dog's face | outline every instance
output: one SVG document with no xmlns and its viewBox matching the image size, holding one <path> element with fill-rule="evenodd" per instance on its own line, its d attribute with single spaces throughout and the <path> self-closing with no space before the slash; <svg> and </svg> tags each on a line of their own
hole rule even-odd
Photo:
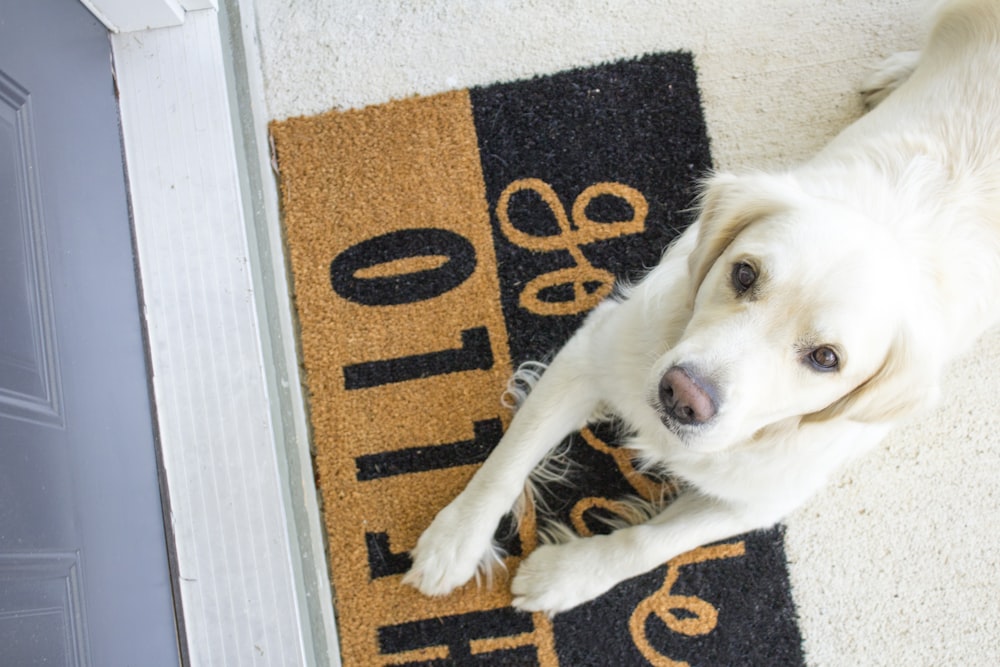
<svg viewBox="0 0 1000 667">
<path fill-rule="evenodd" d="M 916 405 L 927 392 L 919 359 L 914 359 L 905 306 L 913 266 L 886 232 L 845 207 L 784 191 L 773 182 L 763 187 L 753 180 L 717 182 L 707 193 L 699 223 L 699 240 L 689 259 L 693 283 L 692 314 L 678 342 L 654 364 L 648 394 L 664 425 L 692 450 L 711 452 L 746 441 L 767 427 L 793 418 L 815 420 L 843 417 L 864 421 L 890 421 Z"/>
</svg>

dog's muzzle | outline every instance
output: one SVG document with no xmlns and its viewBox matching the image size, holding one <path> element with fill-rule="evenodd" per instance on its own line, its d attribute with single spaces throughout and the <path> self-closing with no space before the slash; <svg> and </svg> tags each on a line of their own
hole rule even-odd
<svg viewBox="0 0 1000 667">
<path fill-rule="evenodd" d="M 713 418 L 717 411 L 717 404 L 712 386 L 689 369 L 683 366 L 672 366 L 661 378 L 659 389 L 659 400 L 663 411 L 667 418 L 681 425 L 690 426 L 702 425 Z"/>
</svg>

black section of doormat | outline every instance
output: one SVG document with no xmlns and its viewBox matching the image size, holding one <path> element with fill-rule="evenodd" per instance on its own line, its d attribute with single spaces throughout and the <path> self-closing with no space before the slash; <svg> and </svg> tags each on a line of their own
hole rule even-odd
<svg viewBox="0 0 1000 667">
<path fill-rule="evenodd" d="M 673 53 L 567 72 L 526 81 L 470 90 L 486 190 L 496 241 L 503 302 L 514 365 L 553 352 L 579 326 L 585 313 L 542 317 L 518 306 L 520 292 L 528 281 L 543 274 L 575 265 L 569 251 L 535 252 L 510 242 L 498 227 L 497 204 L 502 192 L 518 179 L 538 179 L 551 186 L 573 228 L 586 227 L 586 220 L 572 220 L 572 207 L 591 185 L 606 182 L 619 183 L 641 192 L 649 207 L 643 234 L 626 233 L 606 241 L 589 243 L 586 228 L 580 236 L 582 253 L 594 267 L 634 281 L 657 263 L 669 242 L 691 222 L 688 212 L 694 200 L 696 182 L 711 169 L 710 151 L 691 54 Z M 513 226 L 536 237 L 559 233 L 554 212 L 535 191 L 523 190 L 511 196 L 507 214 Z M 597 224 L 628 219 L 634 212 L 620 197 L 595 197 L 584 212 Z"/>
<path fill-rule="evenodd" d="M 569 338 L 606 285 L 608 274 L 635 281 L 657 262 L 668 243 L 689 223 L 696 181 L 711 169 L 710 151 L 692 56 L 675 52 L 470 91 L 496 248 L 503 307 L 513 362 L 546 359 Z M 790 591 L 780 528 L 730 540 L 731 548 L 702 552 L 703 560 L 678 567 L 673 585 L 663 590 L 667 566 L 625 583 L 595 601 L 553 618 L 556 650 L 561 665 L 646 665 L 651 657 L 664 664 L 719 665 L 803 665 L 801 642 Z M 570 453 L 577 489 L 555 489 L 549 504 L 565 519 L 585 496 L 615 498 L 634 491 L 611 456 L 575 435 Z M 602 441 L 614 447 L 614 429 L 596 429 Z"/>
</svg>

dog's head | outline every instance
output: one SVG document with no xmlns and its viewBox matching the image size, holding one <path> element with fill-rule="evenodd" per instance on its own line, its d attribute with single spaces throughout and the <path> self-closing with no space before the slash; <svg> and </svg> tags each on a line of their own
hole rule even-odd
<svg viewBox="0 0 1000 667">
<path fill-rule="evenodd" d="M 677 343 L 655 363 L 650 380 L 649 397 L 665 425 L 691 449 L 713 452 L 747 440 L 768 427 L 791 420 L 814 421 L 843 418 L 864 422 L 892 422 L 920 407 L 933 393 L 939 363 L 915 302 L 921 288 L 919 262 L 884 228 L 844 203 L 806 194 L 790 176 L 755 175 L 742 177 L 714 176 L 704 191 L 697 227 L 697 242 L 688 259 L 691 278 L 691 317 Z"/>
</svg>

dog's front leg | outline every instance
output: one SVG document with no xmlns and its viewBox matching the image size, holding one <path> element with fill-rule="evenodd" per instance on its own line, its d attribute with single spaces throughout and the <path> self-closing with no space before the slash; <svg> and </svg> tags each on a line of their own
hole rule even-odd
<svg viewBox="0 0 1000 667">
<path fill-rule="evenodd" d="M 463 491 L 439 513 L 421 536 L 412 552 L 413 566 L 402 581 L 429 595 L 444 595 L 471 579 L 479 568 L 489 568 L 499 560 L 493 540 L 493 535 L 500 520 L 512 507 L 522 492 L 528 475 L 550 449 L 570 433 L 583 425 L 599 402 L 597 383 L 583 370 L 593 366 L 585 359 L 589 355 L 588 330 L 586 325 L 557 355 L 515 415 L 505 435 Z"/>
<path fill-rule="evenodd" d="M 512 583 L 515 607 L 528 611 L 545 611 L 550 615 L 570 609 L 599 596 L 625 580 L 644 573 L 683 553 L 702 545 L 771 525 L 780 518 L 781 512 L 737 507 L 692 491 L 685 491 L 662 512 L 645 523 L 618 530 L 610 534 L 574 539 L 566 543 L 541 546 L 522 563 Z"/>
</svg>

